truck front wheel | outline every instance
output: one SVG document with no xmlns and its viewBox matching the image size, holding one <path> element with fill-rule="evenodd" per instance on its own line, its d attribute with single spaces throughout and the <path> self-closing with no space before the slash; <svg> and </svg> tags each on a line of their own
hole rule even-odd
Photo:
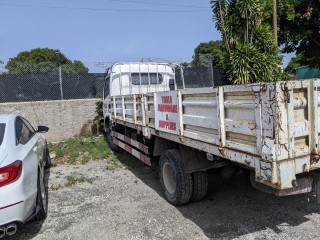
<svg viewBox="0 0 320 240">
<path fill-rule="evenodd" d="M 179 206 L 185 204 L 190 201 L 192 194 L 192 178 L 191 174 L 185 173 L 184 166 L 181 155 L 180 151 L 174 149 L 170 149 L 172 150 L 167 150 L 161 155 L 160 160 L 159 166 L 160 170 L 159 172 L 160 178 L 160 182 L 167 200 L 170 203 L 176 206 Z"/>
<path fill-rule="evenodd" d="M 111 121 L 109 121 L 108 124 L 108 128 L 106 130 L 106 136 L 108 144 L 111 150 L 115 152 L 120 152 L 123 150 L 120 147 L 115 144 L 114 145 L 113 138 L 113 125 Z"/>
</svg>

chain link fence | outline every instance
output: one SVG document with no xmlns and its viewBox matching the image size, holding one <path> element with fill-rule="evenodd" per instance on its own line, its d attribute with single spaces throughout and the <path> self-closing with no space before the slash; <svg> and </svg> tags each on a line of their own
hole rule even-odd
<svg viewBox="0 0 320 240">
<path fill-rule="evenodd" d="M 103 95 L 104 77 L 105 66 L 100 68 L 97 73 L 89 73 L 87 68 L 78 69 L 71 65 L 66 64 L 58 66 L 52 63 L 42 63 L 34 64 L 22 63 L 15 68 L 7 72 L 0 73 L 0 102 L 23 102 L 34 101 L 57 100 L 81 99 L 101 97 Z M 183 77 L 186 88 L 196 88 L 217 86 L 223 84 L 224 75 L 222 70 L 217 68 L 213 67 L 211 55 L 196 55 L 190 63 L 181 63 L 183 70 Z M 182 78 L 181 74 L 177 73 L 176 78 Z"/>
<path fill-rule="evenodd" d="M 213 59 L 212 55 L 208 54 L 201 55 L 195 55 L 190 63 L 182 63 L 183 71 L 184 76 L 185 88 L 196 88 L 211 87 L 223 85 L 225 81 L 224 73 L 222 69 L 214 67 L 213 63 Z"/>
<path fill-rule="evenodd" d="M 19 71 L 3 73 L 0 76 L 0 102 L 18 102 L 33 101 L 78 99 L 91 98 L 102 96 L 104 80 L 104 73 L 94 73 L 78 72 L 67 65 L 55 66 L 50 67 L 50 63 L 41 63 L 36 65 L 32 63 L 32 68 L 29 68 Z"/>
</svg>

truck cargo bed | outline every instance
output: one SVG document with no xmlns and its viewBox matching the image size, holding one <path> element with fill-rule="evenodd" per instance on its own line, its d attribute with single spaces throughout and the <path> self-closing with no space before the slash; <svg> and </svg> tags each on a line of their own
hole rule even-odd
<svg viewBox="0 0 320 240">
<path fill-rule="evenodd" d="M 207 153 L 224 158 L 248 168 L 255 169 L 256 181 L 280 189 L 288 189 L 293 187 L 298 174 L 309 172 L 320 168 L 319 157 L 319 104 L 320 100 L 319 95 L 320 80 L 312 79 L 300 81 L 261 83 L 245 85 L 225 86 L 209 88 L 186 89 L 151 93 L 140 95 L 125 95 L 112 97 L 111 107 L 112 121 L 123 124 L 142 131 L 144 136 L 148 138 L 156 136 L 198 149 Z"/>
</svg>

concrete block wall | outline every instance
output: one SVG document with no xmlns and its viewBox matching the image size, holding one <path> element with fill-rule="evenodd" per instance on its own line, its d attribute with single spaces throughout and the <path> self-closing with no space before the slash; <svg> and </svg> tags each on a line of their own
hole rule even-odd
<svg viewBox="0 0 320 240">
<path fill-rule="evenodd" d="M 82 99 L 78 100 L 67 100 L 32 102 L 10 103 L 0 103 L 0 113 L 13 113 L 21 116 L 27 119 L 36 129 L 38 125 L 44 125 L 49 127 L 51 129 L 45 134 L 48 142 L 58 142 L 76 136 L 94 135 L 98 134 L 98 130 L 97 115 L 95 111 L 96 103 L 99 99 Z"/>
</svg>

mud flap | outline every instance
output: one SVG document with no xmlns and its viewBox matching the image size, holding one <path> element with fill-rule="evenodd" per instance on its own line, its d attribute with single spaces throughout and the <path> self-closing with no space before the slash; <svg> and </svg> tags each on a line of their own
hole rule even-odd
<svg viewBox="0 0 320 240">
<path fill-rule="evenodd" d="M 312 191 L 313 179 L 312 177 L 303 177 L 305 178 L 300 178 L 294 181 L 292 184 L 294 187 L 287 189 L 281 190 L 279 189 L 275 190 L 275 195 L 280 197 L 294 195 L 300 194 L 307 193 Z"/>
</svg>

